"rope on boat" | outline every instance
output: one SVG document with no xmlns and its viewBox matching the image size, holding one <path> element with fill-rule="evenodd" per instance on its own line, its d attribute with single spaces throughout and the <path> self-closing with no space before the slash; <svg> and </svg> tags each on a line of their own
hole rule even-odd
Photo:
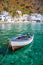
<svg viewBox="0 0 43 65">
<path fill-rule="evenodd" d="M 4 58 L 3 57 L 0 63 L 1 65 L 4 60 L 6 58 L 9 47 L 9 43 L 8 45 Z"/>
</svg>

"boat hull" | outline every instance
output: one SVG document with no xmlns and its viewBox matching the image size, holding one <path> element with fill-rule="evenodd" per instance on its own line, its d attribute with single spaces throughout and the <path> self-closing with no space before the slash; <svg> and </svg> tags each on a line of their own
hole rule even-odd
<svg viewBox="0 0 43 65">
<path fill-rule="evenodd" d="M 18 49 L 24 46 L 13 46 L 11 47 L 13 51 Z"/>
</svg>

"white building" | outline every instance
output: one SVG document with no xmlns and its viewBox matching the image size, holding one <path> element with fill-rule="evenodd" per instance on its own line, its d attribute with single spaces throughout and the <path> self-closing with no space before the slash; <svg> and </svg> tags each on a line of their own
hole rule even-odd
<svg viewBox="0 0 43 65">
<path fill-rule="evenodd" d="M 18 16 L 22 16 L 22 12 L 20 11 L 16 11 L 16 13 Z"/>
<path fill-rule="evenodd" d="M 42 14 L 41 20 L 43 23 L 43 16 Z"/>
<path fill-rule="evenodd" d="M 41 14 L 34 13 L 36 14 L 32 14 L 30 17 L 32 21 L 35 21 L 40 22 L 41 20 Z"/>
<path fill-rule="evenodd" d="M 28 20 L 30 19 L 30 16 L 27 14 L 23 14 L 23 20 L 27 21 Z"/>
<path fill-rule="evenodd" d="M 6 16 L 10 14 L 8 13 L 10 12 L 5 11 L 1 12 L 1 14 L 6 15 Z"/>
<path fill-rule="evenodd" d="M 12 18 L 10 14 L 8 13 L 10 12 L 3 11 L 2 13 L 1 11 L 0 18 L 1 21 L 6 21 L 11 22 L 12 20 Z"/>
<path fill-rule="evenodd" d="M 23 14 L 23 16 L 14 17 L 14 21 L 29 21 L 30 20 L 30 16 L 27 14 Z"/>
<path fill-rule="evenodd" d="M 3 21 L 6 19 L 5 15 L 1 14 L 0 15 L 0 20 Z"/>
</svg>

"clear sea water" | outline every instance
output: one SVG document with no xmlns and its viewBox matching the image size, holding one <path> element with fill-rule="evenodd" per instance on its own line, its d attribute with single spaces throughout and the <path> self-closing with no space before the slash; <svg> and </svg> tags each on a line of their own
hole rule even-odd
<svg viewBox="0 0 43 65">
<path fill-rule="evenodd" d="M 30 24 L 26 24 L 22 23 L 21 24 L 19 23 L 17 24 L 0 24 L 0 65 L 9 65 L 7 64 L 12 65 L 43 65 L 43 23 Z M 10 37 L 17 36 L 20 34 L 24 34 L 23 33 L 25 34 L 30 33 L 34 34 L 34 39 L 32 43 L 19 49 L 15 51 L 13 51 L 9 48 L 8 47 L 8 40 Z"/>
</svg>

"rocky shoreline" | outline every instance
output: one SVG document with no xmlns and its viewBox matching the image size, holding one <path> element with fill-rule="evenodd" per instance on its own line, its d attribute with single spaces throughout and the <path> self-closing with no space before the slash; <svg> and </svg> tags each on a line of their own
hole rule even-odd
<svg viewBox="0 0 43 65">
<path fill-rule="evenodd" d="M 16 21 L 12 22 L 4 21 L 0 21 L 0 25 L 1 24 L 5 23 L 3 24 L 7 24 L 11 23 L 9 24 L 14 23 L 12 24 L 19 23 L 31 23 L 31 21 Z"/>
</svg>

